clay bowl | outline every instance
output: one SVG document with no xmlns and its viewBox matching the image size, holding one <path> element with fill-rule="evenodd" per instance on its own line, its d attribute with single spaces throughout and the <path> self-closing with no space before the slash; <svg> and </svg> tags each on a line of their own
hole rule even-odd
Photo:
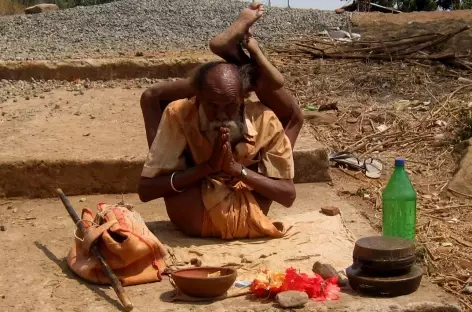
<svg viewBox="0 0 472 312">
<path fill-rule="evenodd" d="M 208 267 L 201 267 L 199 268 L 189 268 L 176 271 L 171 274 L 171 276 L 177 287 L 185 294 L 192 297 L 203 298 L 211 298 L 220 296 L 226 293 L 236 280 L 237 276 L 236 270 L 230 268 Z M 218 271 L 221 271 L 221 275 L 217 277 L 208 277 L 208 274 L 214 273 Z"/>
</svg>

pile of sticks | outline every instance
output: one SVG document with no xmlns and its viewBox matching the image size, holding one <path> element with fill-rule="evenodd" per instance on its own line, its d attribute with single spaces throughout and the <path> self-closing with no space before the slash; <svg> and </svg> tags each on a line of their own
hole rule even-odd
<svg viewBox="0 0 472 312">
<path fill-rule="evenodd" d="M 363 60 L 381 60 L 385 61 L 406 60 L 424 60 L 445 61 L 472 70 L 472 63 L 462 60 L 469 57 L 469 55 L 456 55 L 456 53 L 448 51 L 444 48 L 447 41 L 458 34 L 469 29 L 469 26 L 464 26 L 460 28 L 439 33 L 424 34 L 408 37 L 378 41 L 364 41 L 342 42 L 324 38 L 320 36 L 316 36 L 311 38 L 293 41 L 289 46 L 276 48 L 274 49 L 278 54 L 302 55 L 314 58 L 321 58 Z"/>
</svg>

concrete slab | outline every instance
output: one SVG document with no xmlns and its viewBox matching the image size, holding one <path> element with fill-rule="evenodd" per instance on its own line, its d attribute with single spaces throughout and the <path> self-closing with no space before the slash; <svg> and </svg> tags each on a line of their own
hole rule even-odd
<svg viewBox="0 0 472 312">
<path fill-rule="evenodd" d="M 192 239 L 184 236 L 173 228 L 166 216 L 163 202 L 159 200 L 151 203 L 141 203 L 136 195 L 125 195 L 125 201 L 133 204 L 147 222 L 149 227 L 163 243 L 173 250 L 181 261 L 190 257 L 190 249 L 202 254 L 201 259 L 205 265 L 222 265 L 229 262 L 241 263 L 243 268 L 239 269 L 239 279 L 252 279 L 260 268 L 281 269 L 292 266 L 308 274 L 314 261 L 330 262 L 336 269 L 343 269 L 350 265 L 354 238 L 375 234 L 367 222 L 352 206 L 341 200 L 329 186 L 317 184 L 298 184 L 297 189 L 297 200 L 290 210 L 274 204 L 269 217 L 294 225 L 288 238 L 276 240 L 249 240 L 226 242 L 215 240 Z M 0 301 L 0 311 L 116 311 L 119 304 L 113 291 L 108 287 L 95 286 L 78 279 L 69 270 L 64 259 L 73 241 L 73 225 L 59 199 L 14 200 L 8 205 L 0 206 L 0 218 L 8 230 L 0 233 L 2 250 L 0 261 L 6 269 L 0 271 L 0 294 L 5 296 Z M 432 285 L 424 278 L 420 289 L 412 295 L 387 299 L 376 299 L 359 296 L 349 291 L 341 294 L 341 300 L 322 303 L 310 302 L 302 311 L 459 311 L 455 306 L 454 298 Z M 277 311 L 276 306 L 270 302 L 241 297 L 213 303 L 172 303 L 166 302 L 172 288 L 167 280 L 159 283 L 127 287 L 127 291 L 138 311 Z M 118 194 L 117 195 L 87 196 L 85 203 L 79 203 L 80 196 L 70 198 L 77 211 L 85 205 L 94 208 L 98 202 L 116 203 L 122 199 Z M 340 208 L 342 216 L 329 217 L 319 213 L 320 206 L 334 205 Z M 252 258 L 252 264 L 242 263 L 242 257 Z"/>
<path fill-rule="evenodd" d="M 125 88 L 117 86 L 116 88 L 96 88 L 73 91 L 58 89 L 28 99 L 12 99 L 0 105 L 0 140 L 2 144 L 0 151 L 0 196 L 10 197 L 15 196 L 40 197 L 54 196 L 54 190 L 59 187 L 69 194 L 118 193 L 136 192 L 136 187 L 147 152 L 147 147 L 139 100 L 144 89 L 136 88 Z M 321 182 L 330 181 L 327 153 L 322 145 L 312 139 L 308 132 L 302 131 L 299 142 L 295 148 L 296 182 Z"/>
</svg>

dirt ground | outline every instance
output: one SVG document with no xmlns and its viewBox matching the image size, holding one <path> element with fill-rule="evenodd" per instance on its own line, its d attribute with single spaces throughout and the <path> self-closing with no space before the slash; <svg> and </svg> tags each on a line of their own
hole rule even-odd
<svg viewBox="0 0 472 312">
<path fill-rule="evenodd" d="M 295 206 L 290 209 L 275 205 L 270 214 L 271 218 L 294 226 L 287 238 L 279 240 L 259 240 L 224 242 L 217 240 L 187 238 L 175 229 L 167 219 L 163 202 L 159 201 L 144 204 L 140 202 L 136 195 L 125 195 L 125 201 L 134 205 L 146 221 L 149 227 L 162 242 L 175 253 L 179 261 L 187 261 L 195 256 L 195 251 L 204 255 L 200 257 L 204 265 L 222 265 L 228 263 L 241 263 L 238 280 L 250 280 L 263 268 L 279 270 L 292 266 L 309 273 L 315 261 L 331 263 L 336 269 L 343 270 L 351 264 L 353 243 L 356 237 L 377 234 L 354 207 L 339 198 L 333 188 L 327 185 L 299 184 L 297 188 L 298 198 Z M 4 268 L 0 273 L 0 311 L 115 311 L 119 305 L 112 290 L 107 287 L 94 286 L 77 279 L 68 268 L 65 259 L 73 240 L 73 225 L 59 199 L 27 200 L 16 199 L 0 205 L 0 216 L 7 228 L 6 232 L 0 232 L 3 252 L 0 256 Z M 443 311 L 459 311 L 446 303 L 454 303 L 453 299 L 425 280 L 419 290 L 412 295 L 390 299 L 377 299 L 360 297 L 348 291 L 342 294 L 339 301 L 320 303 L 312 302 L 306 307 L 306 311 L 401 311 L 437 311 L 433 308 L 442 307 Z M 237 298 L 207 305 L 183 303 L 173 304 L 165 301 L 170 298 L 172 289 L 168 280 L 162 282 L 126 288 L 138 311 L 269 311 L 278 310 L 269 302 Z M 121 200 L 121 195 L 73 196 L 71 201 L 77 211 L 84 206 L 94 208 L 98 202 L 116 203 Z M 340 208 L 343 216 L 329 217 L 319 213 L 320 206 L 335 205 Z M 242 263 L 244 257 L 252 263 Z M 86 202 L 78 202 L 85 196 Z"/>
<path fill-rule="evenodd" d="M 355 181 L 358 186 L 350 190 L 338 190 L 343 197 L 356 205 L 378 230 L 381 226 L 382 210 L 381 194 L 392 171 L 395 157 L 404 157 L 407 162 L 407 171 L 418 193 L 418 211 L 417 240 L 418 254 L 432 281 L 460 298 L 465 310 L 472 310 L 472 298 L 467 288 L 472 282 L 472 259 L 469 255 L 471 251 L 472 194 L 468 194 L 466 187 L 450 188 L 449 181 L 460 168 L 459 162 L 464 153 L 471 135 L 472 105 L 472 70 L 437 62 L 420 62 L 408 59 L 401 61 L 342 60 L 314 59 L 309 54 L 300 54 L 292 41 L 284 46 L 273 49 L 273 59 L 284 72 L 288 87 L 298 98 L 305 109 L 316 110 L 324 104 L 336 105 L 338 109 L 313 116 L 310 121 L 315 138 L 334 151 L 350 151 L 362 160 L 371 157 L 380 159 L 384 164 L 384 174 L 380 180 L 366 179 L 363 173 L 343 169 L 332 171 L 334 185 L 342 186 L 345 180 Z M 378 13 L 353 14 L 353 31 L 361 34 L 363 40 L 376 42 L 438 32 L 450 28 L 456 29 L 472 23 L 470 12 L 425 12 L 394 15 Z M 470 61 L 472 33 L 469 29 L 453 38 L 433 51 L 452 51 Z M 309 43 L 316 48 L 325 48 L 314 43 Z M 307 37 L 305 42 L 316 42 Z M 401 108 L 399 103 L 407 103 Z"/>
<path fill-rule="evenodd" d="M 287 264 L 279 261 L 301 255 L 307 260 L 295 261 L 296 265 L 309 270 L 309 264 L 318 259 L 333 261 L 340 270 L 349 264 L 349 253 L 353 243 L 337 219 L 326 223 L 315 213 L 320 205 L 337 203 L 342 206 L 343 215 L 350 230 L 357 237 L 372 233 L 366 219 L 379 231 L 381 216 L 381 192 L 392 170 L 393 159 L 399 155 L 407 158 L 408 172 L 418 192 L 418 254 L 430 281 L 459 298 L 465 311 L 472 306 L 472 299 L 464 291 L 464 285 L 472 281 L 472 265 L 470 236 L 472 232 L 472 195 L 459 198 L 446 193 L 448 182 L 458 168 L 464 137 L 471 134 L 466 124 L 470 118 L 472 94 L 457 77 L 472 79 L 471 71 L 445 67 L 441 64 L 403 62 L 389 63 L 285 59 L 276 60 L 287 79 L 287 84 L 305 109 L 333 102 L 337 103 L 339 111 L 320 114 L 306 122 L 313 136 L 334 152 L 349 147 L 358 147 L 360 142 L 367 143 L 356 152 L 363 157 L 372 156 L 380 158 L 385 164 L 384 174 L 380 180 L 367 180 L 362 173 L 336 169 L 332 171 L 333 187 L 304 185 L 297 186 L 302 203 L 291 210 L 274 209 L 272 217 L 295 222 L 303 218 L 321 225 L 305 224 L 303 235 L 292 237 L 300 246 L 295 249 L 287 245 L 275 259 L 274 266 Z M 2 141 L 1 160 L 16 160 L 42 157 L 49 159 L 85 157 L 141 159 L 146 149 L 138 103 L 140 94 L 149 83 L 124 81 L 86 87 L 87 81 L 76 81 L 75 87 L 26 95 L 20 92 L 1 106 L 0 126 Z M 56 200 L 6 200 L 0 203 L 0 219 L 7 227 L 7 232 L 0 232 L 4 252 L 0 258 L 8 269 L 0 273 L 0 311 L 110 311 L 117 305 L 113 291 L 79 282 L 67 269 L 63 259 L 71 245 L 72 227 L 61 204 Z M 390 37 L 435 31 L 451 26 L 472 22 L 471 11 L 395 14 L 354 14 L 354 29 L 367 38 Z M 272 309 L 272 305 L 249 302 L 242 298 L 209 306 L 191 305 L 171 305 L 161 302 L 160 295 L 170 289 L 166 282 L 129 288 L 130 295 L 142 311 L 158 309 L 173 311 L 181 309 L 225 311 L 230 306 L 245 310 L 259 311 Z M 135 195 L 127 195 L 124 199 L 135 204 L 157 236 L 172 247 L 181 246 L 181 257 L 185 258 L 191 244 L 207 252 L 221 248 L 220 243 L 189 242 L 173 229 L 165 217 L 162 204 L 141 204 Z M 410 297 L 381 301 L 346 295 L 338 302 L 327 303 L 326 307 L 341 311 L 398 311 L 408 303 Z M 460 53 L 468 53 L 472 49 L 471 30 L 453 39 L 450 47 Z M 431 300 L 431 292 L 441 301 L 451 298 L 426 285 L 421 288 L 414 300 L 419 302 Z M 398 100 L 414 101 L 421 104 L 399 112 L 392 108 Z M 85 196 L 92 207 L 98 200 L 119 201 L 121 196 Z M 318 236 L 336 242 L 337 250 L 319 246 Z M 396 136 L 394 141 L 379 134 L 378 126 L 388 126 L 387 134 Z M 235 248 L 224 260 L 237 260 L 241 251 Z M 71 184 L 75 176 L 80 176 L 80 165 L 70 177 Z M 261 253 L 275 248 L 268 242 Z M 315 310 L 322 305 L 313 304 L 307 308 Z M 244 252 L 257 254 L 251 246 Z M 438 134 L 443 138 L 439 142 L 433 140 Z M 82 143 L 64 144 L 65 140 Z M 72 201 L 79 208 L 77 196 Z M 410 307 L 410 311 L 419 311 L 418 307 Z M 352 218 L 344 214 L 352 211 Z"/>
<path fill-rule="evenodd" d="M 456 21 L 460 20 L 471 23 L 472 17 L 472 10 L 461 10 L 457 11 L 446 11 L 424 12 L 414 12 L 398 14 L 388 14 L 376 12 L 366 13 L 354 13 L 352 19 L 355 26 L 366 26 L 373 25 L 378 26 L 378 24 L 392 24 L 403 25 L 413 23 L 419 23 L 423 24 L 428 22 L 447 21 L 453 20 Z"/>
</svg>

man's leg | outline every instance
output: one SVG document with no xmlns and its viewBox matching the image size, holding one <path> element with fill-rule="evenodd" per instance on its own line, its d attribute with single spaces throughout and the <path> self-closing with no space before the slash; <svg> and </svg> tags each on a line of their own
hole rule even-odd
<svg viewBox="0 0 472 312">
<path fill-rule="evenodd" d="M 164 198 L 168 216 L 171 221 L 180 231 L 189 236 L 201 237 L 205 209 L 201 195 L 201 186 L 199 182 L 198 184 L 188 188 L 184 191 L 173 196 Z"/>
<path fill-rule="evenodd" d="M 256 4 L 251 4 L 249 7 L 243 10 L 237 20 L 224 32 L 216 36 L 210 43 L 210 48 L 213 52 L 227 61 L 239 66 L 247 64 L 253 64 L 257 69 L 260 74 L 255 90 L 258 97 L 262 103 L 273 111 L 280 120 L 291 143 L 293 148 L 299 133 L 303 124 L 303 116 L 297 101 L 283 86 L 284 82 L 283 77 L 279 71 L 270 63 L 263 53 L 258 44 L 252 36 L 251 26 L 263 16 L 263 6 Z M 240 44 L 249 36 L 248 40 L 244 45 L 249 52 L 251 57 L 249 59 L 242 49 Z"/>
<path fill-rule="evenodd" d="M 259 77 L 255 87 L 255 92 L 261 102 L 272 110 L 281 122 L 290 141 L 293 149 L 297 138 L 303 124 L 303 115 L 296 99 L 283 86 L 283 77 L 279 71 L 272 65 L 263 53 L 255 39 L 251 38 L 247 48 L 250 52 L 251 58 L 254 62 L 254 66 L 257 66 L 259 73 Z"/>
<path fill-rule="evenodd" d="M 142 94 L 141 101 L 141 107 L 145 124 L 146 134 L 149 148 L 150 147 L 157 132 L 163 111 L 167 105 L 173 101 L 194 96 L 189 79 L 181 79 L 176 81 L 160 83 L 149 88 Z M 173 224 L 186 235 L 195 236 L 201 236 L 204 210 L 204 206 L 201 196 L 201 189 L 200 185 L 195 185 L 182 192 L 166 198 L 164 198 L 168 215 Z"/>
<path fill-rule="evenodd" d="M 263 16 L 264 10 L 264 6 L 258 3 L 253 3 L 247 8 L 243 9 L 237 19 L 231 24 L 229 28 L 214 37 L 210 42 L 209 46 L 211 51 L 215 54 L 221 57 L 229 63 L 239 66 L 250 62 L 250 59 L 242 49 L 240 45 L 249 29 L 253 24 Z"/>
</svg>

